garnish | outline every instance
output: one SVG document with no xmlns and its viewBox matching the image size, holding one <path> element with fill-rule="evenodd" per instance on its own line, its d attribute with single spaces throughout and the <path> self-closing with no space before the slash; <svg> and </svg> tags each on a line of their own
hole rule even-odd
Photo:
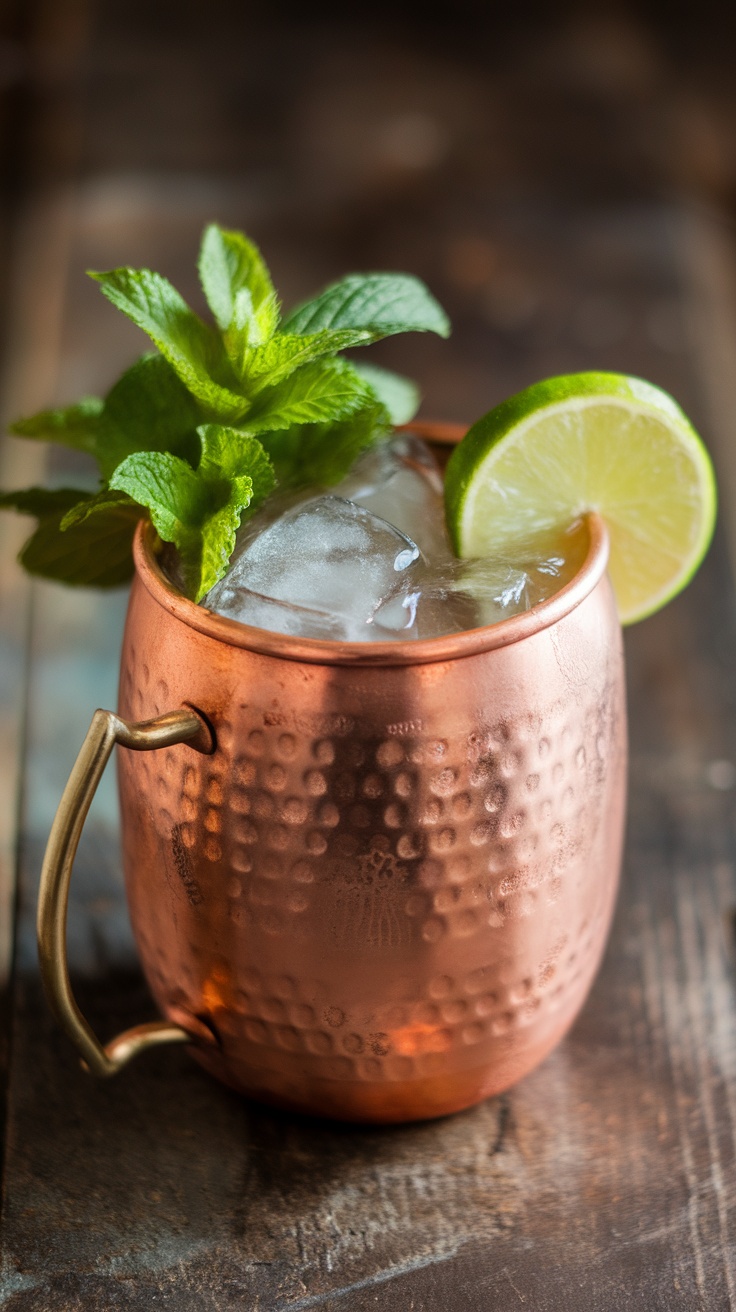
<svg viewBox="0 0 736 1312">
<path fill-rule="evenodd" d="M 242 234 L 211 225 L 204 231 L 199 260 L 199 277 L 215 323 L 203 321 L 164 277 L 149 270 L 125 268 L 91 274 L 106 297 L 150 337 L 158 351 L 144 355 L 126 371 L 103 400 L 95 397 L 17 421 L 10 429 L 17 436 L 54 442 L 85 452 L 97 461 L 102 486 L 96 495 L 82 489 L 31 489 L 0 494 L 0 506 L 36 516 L 39 525 L 20 554 L 27 571 L 70 584 L 119 585 L 132 575 L 131 542 L 136 523 L 147 512 L 161 538 L 177 547 L 187 593 L 198 601 L 225 572 L 243 513 L 252 511 L 277 484 L 331 484 L 339 481 L 362 451 L 388 434 L 392 425 L 409 421 L 417 409 L 418 393 L 413 384 L 389 371 L 349 360 L 339 353 L 404 331 L 431 331 L 447 337 L 450 323 L 439 305 L 419 279 L 405 274 L 352 274 L 281 319 L 279 302 L 267 268 L 256 246 Z"/>
<path fill-rule="evenodd" d="M 610 543 L 609 571 L 622 623 L 631 624 L 660 609 L 688 583 L 704 557 L 713 533 L 716 514 L 716 481 L 709 455 L 686 415 L 668 393 L 644 380 L 620 374 L 589 372 L 556 377 L 536 383 L 501 403 L 475 423 L 452 454 L 445 477 L 446 522 L 458 557 L 524 556 L 531 543 L 554 542 L 562 555 L 570 524 L 590 510 L 599 513 L 606 522 Z"/>
</svg>

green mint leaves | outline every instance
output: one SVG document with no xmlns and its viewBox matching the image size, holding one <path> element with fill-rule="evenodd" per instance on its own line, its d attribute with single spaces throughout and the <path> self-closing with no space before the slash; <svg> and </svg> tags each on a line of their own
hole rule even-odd
<svg viewBox="0 0 736 1312">
<path fill-rule="evenodd" d="M 414 417 L 419 407 L 420 397 L 419 389 L 412 381 L 378 366 L 361 361 L 353 366 L 372 390 L 377 400 L 383 405 L 394 425 L 406 424 Z"/>
<path fill-rule="evenodd" d="M 242 378 L 250 350 L 269 341 L 277 330 L 279 319 L 278 300 L 267 268 L 256 246 L 241 233 L 222 230 L 212 223 L 205 231 L 201 247 L 198 266 L 201 283 L 209 306 L 222 333 L 226 352 L 237 375 Z"/>
<path fill-rule="evenodd" d="M 229 377 L 228 362 L 220 335 L 196 315 L 166 279 L 152 271 L 122 268 L 103 273 L 91 273 L 106 297 L 148 335 L 189 391 L 206 410 L 226 419 L 238 419 L 248 408 L 247 399 L 226 384 L 236 381 Z"/>
<path fill-rule="evenodd" d="M 259 442 L 234 430 L 217 425 L 205 425 L 198 429 L 202 451 L 197 472 L 184 460 L 165 452 L 138 452 L 128 457 L 115 472 L 109 486 L 149 509 L 152 521 L 162 539 L 175 545 L 179 552 L 188 593 L 198 602 L 224 573 L 234 546 L 242 511 L 263 499 L 276 485 L 272 465 Z"/>
<path fill-rule="evenodd" d="M 84 398 L 80 403 L 61 409 L 46 411 L 30 418 L 16 421 L 10 430 L 14 435 L 51 441 L 86 452 L 96 460 L 101 478 L 107 480 L 122 459 L 135 451 L 149 449 L 170 450 L 196 463 L 199 447 L 195 431 L 202 418 L 197 403 L 161 354 L 146 354 L 125 372 L 113 387 L 104 401 L 97 398 Z"/>
<path fill-rule="evenodd" d="M 114 587 L 128 582 L 133 574 L 132 539 L 141 509 L 128 498 L 115 493 L 115 501 L 107 492 L 108 503 L 100 514 L 90 493 L 75 489 L 55 489 L 33 488 L 21 493 L 0 494 L 0 508 L 12 508 L 37 518 L 38 526 L 21 551 L 20 562 L 29 573 L 67 584 L 85 586 Z M 61 530 L 71 514 L 77 514 L 79 519 L 68 532 Z"/>
<path fill-rule="evenodd" d="M 100 399 L 93 397 L 84 397 L 77 404 L 62 408 L 46 410 L 26 419 L 20 419 L 10 426 L 10 431 L 18 436 L 56 442 L 65 446 L 95 455 L 100 416 L 104 407 Z"/>
<path fill-rule="evenodd" d="M 369 404 L 373 398 L 371 389 L 353 366 L 345 359 L 333 358 L 308 364 L 294 371 L 282 382 L 263 390 L 256 399 L 248 424 L 249 431 L 261 433 L 282 429 L 292 424 L 307 424 L 342 419 Z"/>
<path fill-rule="evenodd" d="M 344 421 L 319 424 L 293 425 L 286 429 L 263 435 L 261 439 L 274 467 L 279 484 L 288 487 L 310 486 L 328 487 L 339 482 L 361 453 L 390 433 L 391 421 L 385 407 L 375 400 Z"/>
<path fill-rule="evenodd" d="M 432 331 L 443 337 L 449 336 L 450 325 L 445 313 L 420 280 L 409 275 L 376 273 L 369 275 L 350 275 L 329 287 L 318 297 L 293 311 L 283 325 L 284 331 L 301 334 L 325 330 L 357 329 L 367 334 L 366 340 L 373 341 L 394 334 L 407 331 Z"/>
<path fill-rule="evenodd" d="M 338 481 L 362 451 L 413 417 L 420 397 L 413 384 L 383 369 L 349 361 L 338 353 L 402 331 L 431 331 L 446 337 L 450 328 L 444 312 L 420 280 L 406 274 L 351 274 L 281 320 L 279 302 L 260 250 L 244 234 L 211 224 L 204 233 L 198 263 L 201 285 L 214 322 L 205 322 L 163 276 L 146 269 L 120 268 L 92 275 L 106 297 L 148 335 L 155 348 L 126 370 L 104 399 L 92 397 L 15 422 L 11 431 L 18 436 L 57 443 L 84 452 L 96 461 L 101 482 L 97 495 L 69 488 L 0 494 L 0 506 L 36 516 L 39 525 L 20 556 L 30 572 L 70 583 L 113 586 L 126 581 L 132 573 L 131 544 L 136 521 L 148 513 L 161 539 L 176 546 L 188 594 L 198 601 L 226 571 L 241 518 L 269 494 L 275 483 L 329 485 Z"/>
</svg>

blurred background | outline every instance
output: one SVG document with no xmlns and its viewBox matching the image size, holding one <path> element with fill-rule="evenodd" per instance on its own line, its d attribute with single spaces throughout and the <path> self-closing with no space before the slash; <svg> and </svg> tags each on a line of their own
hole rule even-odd
<svg viewBox="0 0 736 1312">
<path fill-rule="evenodd" d="M 287 304 L 351 268 L 408 269 L 424 277 L 451 314 L 455 329 L 451 345 L 414 336 L 377 347 L 376 357 L 417 376 L 425 390 L 425 415 L 468 420 L 542 373 L 599 367 L 636 370 L 677 391 L 694 326 L 678 285 L 672 245 L 687 259 L 686 219 L 703 221 L 703 210 L 732 237 L 731 218 L 736 199 L 736 11 L 732 5 L 647 2 L 505 6 L 465 0 L 420 15 L 408 3 L 255 5 L 240 0 L 5 0 L 0 15 L 1 146 L 3 159 L 2 324 L 12 367 L 5 412 L 101 389 L 144 345 L 143 338 L 105 303 L 83 274 L 86 267 L 147 263 L 165 272 L 200 307 L 193 262 L 201 228 L 211 218 L 242 227 L 261 244 Z"/>
</svg>

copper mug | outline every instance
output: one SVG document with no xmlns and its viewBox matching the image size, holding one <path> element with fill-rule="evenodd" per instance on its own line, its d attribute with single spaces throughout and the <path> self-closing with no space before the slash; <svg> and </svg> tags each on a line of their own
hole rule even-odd
<svg viewBox="0 0 736 1312">
<path fill-rule="evenodd" d="M 152 534 L 140 525 L 135 542 L 136 569 L 124 637 L 118 715 L 98 710 L 59 809 L 47 850 L 39 906 L 39 945 L 45 987 L 57 1017 L 95 1074 L 111 1074 L 142 1048 L 161 1042 L 186 1042 L 199 1063 L 225 1083 L 259 1100 L 295 1110 L 363 1122 L 399 1122 L 451 1113 L 508 1087 L 539 1063 L 570 1027 L 590 988 L 605 945 L 618 881 L 625 803 L 626 731 L 621 634 L 606 568 L 608 541 L 603 521 L 591 515 L 587 558 L 572 582 L 537 608 L 490 627 L 424 641 L 349 645 L 278 635 L 211 614 L 174 591 L 157 563 Z M 148 983 L 165 1020 L 137 1027 L 102 1047 L 75 1005 L 64 953 L 66 908 L 73 857 L 91 797 L 115 742 L 121 745 L 119 772 L 125 876 L 133 928 Z"/>
</svg>

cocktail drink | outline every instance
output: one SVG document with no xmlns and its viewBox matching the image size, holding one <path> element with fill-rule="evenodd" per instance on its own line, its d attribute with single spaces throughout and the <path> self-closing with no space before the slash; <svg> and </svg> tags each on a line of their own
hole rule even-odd
<svg viewBox="0 0 736 1312">
<path fill-rule="evenodd" d="M 230 363 L 214 366 L 216 342 L 193 329 L 202 357 L 181 359 L 183 310 L 147 271 L 102 274 L 108 294 L 152 334 L 163 355 L 141 360 L 100 405 L 26 420 L 25 431 L 69 426 L 97 451 L 106 482 L 98 496 L 54 511 L 73 535 L 134 533 L 135 570 L 122 655 L 119 712 L 97 712 L 60 808 L 46 856 L 39 909 L 40 962 L 52 1007 L 93 1071 L 109 1075 L 152 1042 L 184 1042 L 215 1076 L 253 1096 L 302 1111 L 377 1122 L 431 1117 L 464 1107 L 515 1082 L 542 1059 L 571 1025 L 594 978 L 610 925 L 620 860 L 625 798 L 626 731 L 620 621 L 642 617 L 684 584 L 706 548 L 713 521 L 712 472 L 700 443 L 674 401 L 647 384 L 613 375 L 579 375 L 538 384 L 480 419 L 450 458 L 445 484 L 418 425 L 390 436 L 388 419 L 405 420 L 405 384 L 372 373 L 369 391 L 333 353 L 396 330 L 398 302 L 414 326 L 444 331 L 440 307 L 406 279 L 347 279 L 289 317 L 283 330 L 253 248 L 239 235 L 207 230 L 200 268 Z M 79 1013 L 71 993 L 64 949 L 66 902 L 74 852 L 97 781 L 117 741 L 125 873 L 132 921 L 146 977 L 164 1019 L 121 1035 L 103 1048 Z M 52 536 L 43 521 L 25 556 L 36 564 Z M 367 328 L 344 322 L 361 298 L 371 306 Z M 120 423 L 134 372 L 136 428 Z M 149 321 L 168 296 L 177 327 Z M 191 394 L 211 415 L 192 430 Z M 165 386 L 171 431 L 155 427 Z M 145 448 L 141 447 L 139 416 L 153 396 Z M 340 423 L 319 422 L 320 406 L 338 407 Z M 210 421 L 218 406 L 234 420 L 230 426 Z M 30 509 L 29 492 L 6 499 Z"/>
<path fill-rule="evenodd" d="M 618 876 L 624 803 L 625 717 L 620 631 L 606 567 L 606 529 L 595 519 L 586 533 L 585 561 L 568 585 L 535 607 L 489 626 L 427 638 L 344 641 L 251 627 L 188 602 L 172 590 L 141 532 L 122 661 L 120 713 L 138 723 L 188 702 L 207 717 L 217 748 L 211 756 L 176 746 L 159 753 L 121 752 L 119 764 L 127 886 L 132 919 L 146 973 L 162 1014 L 196 1039 L 195 1055 L 215 1075 L 254 1097 L 305 1111 L 368 1121 L 408 1120 L 453 1111 L 512 1083 L 539 1061 L 567 1029 L 587 993 L 605 942 Z M 359 622 L 342 607 L 338 618 L 353 633 Z M 291 628 L 294 607 L 278 602 Z"/>
</svg>

